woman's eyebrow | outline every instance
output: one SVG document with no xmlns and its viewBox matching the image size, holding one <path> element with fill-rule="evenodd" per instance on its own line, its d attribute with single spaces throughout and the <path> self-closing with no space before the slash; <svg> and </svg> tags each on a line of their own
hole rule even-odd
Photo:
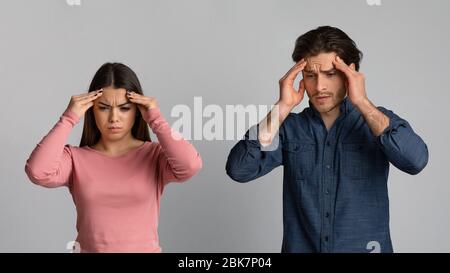
<svg viewBox="0 0 450 273">
<path fill-rule="evenodd" d="M 123 105 L 131 104 L 131 102 L 128 102 L 118 105 L 118 107 L 125 106 Z M 112 106 L 108 104 L 103 102 L 100 102 L 98 103 L 109 107 Z"/>
</svg>

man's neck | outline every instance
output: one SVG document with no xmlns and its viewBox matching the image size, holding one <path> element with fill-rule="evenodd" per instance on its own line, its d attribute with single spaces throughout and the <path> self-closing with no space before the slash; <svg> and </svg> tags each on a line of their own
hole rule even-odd
<svg viewBox="0 0 450 273">
<path fill-rule="evenodd" d="M 322 119 L 324 123 L 327 130 L 328 132 L 330 128 L 331 128 L 335 121 L 339 116 L 340 112 L 340 105 L 337 105 L 337 106 L 328 112 L 322 113 L 320 113 Z"/>
</svg>

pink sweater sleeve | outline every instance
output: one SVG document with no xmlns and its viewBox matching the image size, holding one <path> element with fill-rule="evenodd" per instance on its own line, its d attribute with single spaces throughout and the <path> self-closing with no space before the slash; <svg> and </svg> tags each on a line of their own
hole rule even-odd
<svg viewBox="0 0 450 273">
<path fill-rule="evenodd" d="M 143 117 L 157 137 L 159 142 L 157 149 L 158 168 L 157 169 L 159 179 L 163 186 L 169 182 L 173 181 L 178 182 L 183 182 L 195 175 L 202 167 L 202 160 L 199 154 L 192 144 L 182 138 L 181 134 L 173 130 L 161 114 L 160 109 L 158 108 L 153 108 L 148 110 Z"/>
<path fill-rule="evenodd" d="M 46 187 L 51 188 L 69 185 L 72 168 L 72 159 L 71 152 L 68 146 L 70 146 L 65 144 L 74 126 L 78 123 L 80 119 L 74 112 L 67 108 L 56 124 L 44 138 L 40 141 L 32 152 L 25 165 L 25 171 L 30 180 L 35 184 Z"/>
</svg>

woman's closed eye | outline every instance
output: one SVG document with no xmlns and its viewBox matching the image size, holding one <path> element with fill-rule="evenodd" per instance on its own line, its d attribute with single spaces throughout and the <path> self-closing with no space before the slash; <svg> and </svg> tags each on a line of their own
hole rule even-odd
<svg viewBox="0 0 450 273">
<path fill-rule="evenodd" d="M 120 110 L 126 112 L 124 111 L 129 111 L 130 109 L 130 107 L 121 107 Z M 99 106 L 99 109 L 103 111 L 109 108 L 110 107 Z"/>
</svg>

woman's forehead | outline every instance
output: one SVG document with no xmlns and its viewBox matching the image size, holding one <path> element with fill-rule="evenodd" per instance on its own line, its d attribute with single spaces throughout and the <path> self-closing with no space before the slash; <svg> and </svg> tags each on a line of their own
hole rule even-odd
<svg viewBox="0 0 450 273">
<path fill-rule="evenodd" d="M 125 96 L 126 94 L 126 89 L 122 88 L 106 87 L 104 87 L 103 89 L 102 87 L 104 95 L 105 94 L 112 95 L 121 95 Z"/>
<path fill-rule="evenodd" d="M 116 88 L 106 87 L 108 88 L 103 88 L 103 92 L 102 96 L 98 99 L 98 102 L 104 104 L 111 106 L 119 106 L 130 102 L 127 97 L 126 94 L 126 89 L 122 88 Z"/>
</svg>

